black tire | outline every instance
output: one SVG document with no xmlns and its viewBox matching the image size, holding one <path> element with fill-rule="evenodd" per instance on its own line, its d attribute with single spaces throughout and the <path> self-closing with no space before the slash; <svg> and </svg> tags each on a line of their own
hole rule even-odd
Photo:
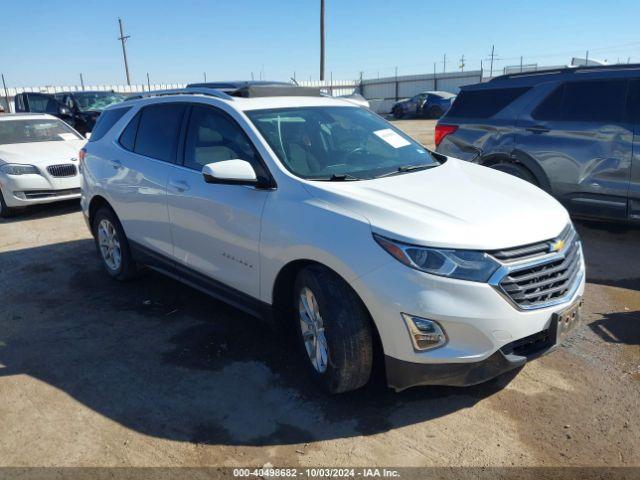
<svg viewBox="0 0 640 480">
<path fill-rule="evenodd" d="M 294 323 L 303 360 L 315 381 L 327 392 L 334 394 L 358 389 L 368 383 L 371 375 L 373 359 L 373 335 L 371 323 L 368 313 L 358 296 L 346 282 L 331 270 L 321 266 L 309 266 L 299 272 L 295 281 L 293 301 Z M 299 309 L 300 295 L 306 287 L 310 290 L 315 298 L 322 320 L 328 353 L 325 371 L 321 372 L 314 366 L 308 353 L 303 338 Z"/>
<path fill-rule="evenodd" d="M 115 279 L 121 281 L 126 281 L 136 277 L 139 271 L 138 266 L 132 258 L 128 241 L 123 229 L 115 213 L 109 207 L 102 207 L 96 213 L 93 221 L 92 230 L 96 246 L 97 253 L 103 266 L 109 275 Z M 101 249 L 99 229 L 103 220 L 110 223 L 114 228 L 116 237 L 119 244 L 120 257 L 120 261 L 117 268 L 113 268 L 108 262 Z"/>
<path fill-rule="evenodd" d="M 431 106 L 433 107 L 429 107 L 426 113 L 426 117 L 430 119 L 438 119 L 442 116 L 443 112 L 440 108 L 436 106 Z"/>
<path fill-rule="evenodd" d="M 14 215 L 15 214 L 15 210 L 8 207 L 4 200 L 2 191 L 0 189 L 0 218 L 8 218 Z"/>
<path fill-rule="evenodd" d="M 517 164 L 513 163 L 508 163 L 498 163 L 490 166 L 490 168 L 504 172 L 519 178 L 528 182 L 539 187 L 539 183 L 536 178 L 527 168 Z"/>
<path fill-rule="evenodd" d="M 402 119 L 404 115 L 403 114 L 402 109 L 398 108 L 394 108 L 393 111 L 393 116 L 397 119 Z"/>
</svg>

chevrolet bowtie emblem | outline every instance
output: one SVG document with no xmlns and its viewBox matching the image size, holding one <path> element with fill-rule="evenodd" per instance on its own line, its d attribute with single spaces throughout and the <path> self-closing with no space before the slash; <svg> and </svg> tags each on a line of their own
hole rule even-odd
<svg viewBox="0 0 640 480">
<path fill-rule="evenodd" d="M 563 249 L 565 245 L 565 241 L 560 239 L 551 244 L 550 251 L 551 252 L 557 252 Z"/>
</svg>

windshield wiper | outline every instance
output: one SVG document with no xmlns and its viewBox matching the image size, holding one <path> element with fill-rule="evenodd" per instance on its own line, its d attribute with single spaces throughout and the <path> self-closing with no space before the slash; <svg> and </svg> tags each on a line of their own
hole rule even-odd
<svg viewBox="0 0 640 480">
<path fill-rule="evenodd" d="M 355 181 L 362 180 L 361 178 L 353 176 L 353 175 L 344 173 L 346 174 L 332 174 L 331 176 L 315 177 L 308 177 L 307 180 L 330 181 Z"/>
<path fill-rule="evenodd" d="M 404 165 L 399 167 L 395 170 L 389 171 L 391 172 L 386 172 L 373 178 L 382 178 L 403 173 L 431 168 L 437 166 L 437 164 L 430 163 L 426 164 Z"/>
</svg>

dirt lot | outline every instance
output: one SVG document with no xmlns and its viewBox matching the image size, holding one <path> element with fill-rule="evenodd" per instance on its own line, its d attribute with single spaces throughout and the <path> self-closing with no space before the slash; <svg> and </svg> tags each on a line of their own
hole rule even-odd
<svg viewBox="0 0 640 480">
<path fill-rule="evenodd" d="M 121 284 L 110 280 L 100 269 L 93 245 L 76 203 L 33 209 L 25 215 L 0 224 L 0 466 L 133 466 L 272 465 L 433 466 L 499 466 L 522 465 L 640 466 L 640 422 L 640 229 L 580 223 L 588 264 L 588 283 L 585 303 L 586 323 L 559 351 L 528 364 L 517 373 L 473 388 L 415 388 L 396 395 L 378 381 L 360 391 L 336 397 L 325 397 L 308 382 L 298 361 L 272 332 L 249 317 L 190 288 L 151 272 L 133 283 Z M 433 130 L 433 122 L 402 121 L 399 125 L 428 137 Z"/>
</svg>

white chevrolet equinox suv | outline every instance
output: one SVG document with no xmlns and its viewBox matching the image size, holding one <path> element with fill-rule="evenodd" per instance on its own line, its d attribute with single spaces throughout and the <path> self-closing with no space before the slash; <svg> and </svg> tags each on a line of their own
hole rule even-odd
<svg viewBox="0 0 640 480">
<path fill-rule="evenodd" d="M 365 385 L 371 376 L 374 355 L 383 355 L 387 383 L 398 391 L 416 385 L 473 385 L 490 379 L 554 348 L 579 321 L 585 274 L 581 243 L 566 211 L 556 200 L 535 186 L 507 174 L 431 152 L 376 114 L 343 100 L 321 96 L 318 91 L 301 87 L 248 85 L 229 93 L 203 88 L 150 93 L 106 109 L 81 155 L 82 209 L 106 272 L 117 280 L 132 279 L 144 264 L 254 315 L 296 330 L 301 358 L 315 378 L 329 393 L 345 392 Z"/>
</svg>

